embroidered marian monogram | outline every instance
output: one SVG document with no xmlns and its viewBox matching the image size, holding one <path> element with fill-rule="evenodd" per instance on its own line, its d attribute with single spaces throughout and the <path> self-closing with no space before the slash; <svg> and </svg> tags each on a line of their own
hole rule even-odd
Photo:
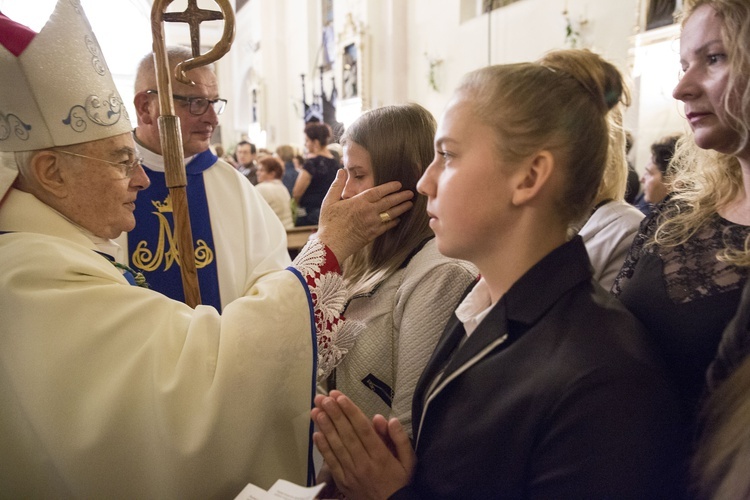
<svg viewBox="0 0 750 500">
<path fill-rule="evenodd" d="M 143 271 L 153 290 L 179 301 L 185 301 L 180 270 L 181 258 L 192 257 L 196 263 L 202 303 L 213 306 L 221 312 L 221 299 L 218 276 L 218 261 L 222 258 L 217 255 L 203 176 L 203 172 L 210 168 L 218 158 L 209 150 L 195 156 L 185 167 L 188 178 L 187 193 L 194 246 L 194 253 L 179 255 L 173 220 L 173 202 L 168 189 L 164 172 L 159 172 L 144 166 L 152 184 L 138 196 L 134 213 L 137 223 L 133 231 L 128 232 L 128 261 Z"/>
<path fill-rule="evenodd" d="M 163 203 L 158 201 L 151 201 L 157 211 L 151 213 L 157 217 L 159 222 L 159 231 L 156 249 L 152 252 L 148 247 L 148 242 L 144 240 L 139 241 L 132 255 L 132 261 L 137 267 L 146 271 L 154 271 L 163 266 L 163 270 L 169 270 L 175 261 L 179 265 L 179 254 L 175 242 L 175 237 L 165 213 L 172 213 L 171 197 L 167 196 Z M 200 269 L 212 263 L 214 259 L 214 253 L 204 240 L 198 239 L 194 253 L 197 268 Z"/>
</svg>

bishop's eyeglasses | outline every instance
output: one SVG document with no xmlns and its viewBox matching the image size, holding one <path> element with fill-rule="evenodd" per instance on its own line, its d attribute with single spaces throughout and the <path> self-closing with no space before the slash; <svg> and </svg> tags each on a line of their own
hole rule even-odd
<svg viewBox="0 0 750 500">
<path fill-rule="evenodd" d="M 139 157 L 134 159 L 121 162 L 115 162 L 71 152 L 59 149 L 54 151 L 78 157 L 88 159 L 105 163 L 115 167 L 124 175 L 124 178 L 131 178 L 139 166 L 142 165 L 143 159 Z"/>
<path fill-rule="evenodd" d="M 192 115 L 199 116 L 203 115 L 208 109 L 209 105 L 212 106 L 216 115 L 222 114 L 225 109 L 227 103 L 227 99 L 209 99 L 205 97 L 189 97 L 173 94 L 172 97 L 176 100 L 187 102 L 189 111 Z M 158 90 L 146 90 L 145 93 L 148 94 L 158 95 Z"/>
</svg>

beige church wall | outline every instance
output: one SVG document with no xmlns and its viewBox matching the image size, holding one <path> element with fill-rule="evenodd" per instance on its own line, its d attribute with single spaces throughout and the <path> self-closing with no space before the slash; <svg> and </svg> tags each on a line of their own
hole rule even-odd
<svg viewBox="0 0 750 500">
<path fill-rule="evenodd" d="M 590 48 L 603 55 L 617 65 L 623 73 L 629 74 L 629 39 L 636 24 L 636 0 L 600 1 L 572 0 L 523 0 L 493 11 L 489 28 L 486 14 L 461 22 L 458 0 L 414 0 L 409 2 L 410 35 L 408 50 L 410 73 L 408 97 L 424 105 L 434 113 L 441 113 L 454 89 L 465 73 L 489 64 L 499 64 L 535 60 L 550 50 L 568 47 L 565 36 L 566 21 L 562 13 L 566 8 L 576 28 L 581 19 L 587 20 L 581 29 L 577 46 Z M 439 90 L 431 88 L 428 77 L 430 67 L 425 52 L 431 59 L 442 61 L 435 67 L 435 80 Z"/>
<path fill-rule="evenodd" d="M 315 52 L 319 44 L 320 7 L 318 0 L 251 0 L 237 14 L 237 31 L 235 41 L 229 53 L 219 66 L 219 85 L 221 94 L 231 96 L 230 106 L 220 120 L 222 128 L 222 143 L 231 150 L 240 139 L 248 139 L 260 147 L 274 149 L 279 145 L 288 143 L 300 149 L 303 142 L 303 128 L 300 74 L 308 74 L 307 85 L 310 89 L 309 76 L 314 64 Z M 253 121 L 253 89 L 255 93 L 255 121 Z"/>
<path fill-rule="evenodd" d="M 636 136 L 635 151 L 630 155 L 640 172 L 650 159 L 650 143 L 662 136 L 687 129 L 680 105 L 670 96 L 678 75 L 679 26 L 673 25 L 649 31 L 638 31 L 648 0 L 521 0 L 492 12 L 490 17 L 476 13 L 483 0 L 333 0 L 334 33 L 342 37 L 352 23 L 362 50 L 359 75 L 363 99 L 355 102 L 340 100 L 339 112 L 347 111 L 346 121 L 350 122 L 364 110 L 384 105 L 412 101 L 422 104 L 439 117 L 463 74 L 485 65 L 536 59 L 549 50 L 571 45 L 565 36 L 566 20 L 562 13 L 566 9 L 574 30 L 579 31 L 578 46 L 589 47 L 613 61 L 631 79 L 634 103 L 626 113 L 625 124 Z M 300 74 L 305 73 L 308 104 L 319 89 L 318 70 L 322 20 L 321 0 L 248 0 L 237 14 L 237 31 L 232 50 L 216 64 L 220 95 L 230 102 L 220 121 L 220 133 L 214 139 L 230 149 L 246 136 L 261 147 L 272 148 L 286 142 L 300 148 L 304 142 Z M 82 0 L 122 95 L 136 121 L 132 106 L 132 90 L 136 61 L 150 49 L 150 0 L 131 0 L 117 12 L 121 21 L 114 30 L 108 21 L 111 17 L 102 0 Z M 3 10 L 39 30 L 46 20 L 56 0 L 38 0 L 32 10 L 17 0 L 0 0 Z M 207 51 L 222 34 L 221 22 L 205 23 L 201 30 L 202 51 Z M 184 24 L 169 24 L 165 30 L 168 44 L 189 44 L 189 31 Z M 340 93 L 342 89 L 341 67 L 323 75 L 326 93 L 330 92 L 332 76 Z M 188 0 L 175 0 L 169 10 L 184 10 Z M 200 8 L 217 9 L 213 0 L 197 0 Z"/>
<path fill-rule="evenodd" d="M 334 30 L 337 36 L 344 34 L 348 23 L 354 23 L 361 45 L 360 66 L 363 101 L 352 104 L 345 101 L 338 111 L 347 110 L 346 123 L 363 110 L 384 105 L 413 101 L 423 105 L 439 118 L 460 78 L 467 72 L 485 65 L 534 60 L 550 50 L 571 46 L 571 40 L 566 40 L 566 10 L 575 30 L 577 46 L 590 48 L 612 61 L 629 78 L 633 87 L 633 105 L 626 113 L 626 126 L 636 134 L 636 149 L 631 155 L 640 172 L 648 160 L 650 142 L 665 134 L 680 131 L 684 126 L 679 107 L 670 96 L 678 68 L 677 42 L 678 28 L 673 25 L 671 39 L 659 41 L 652 33 L 638 34 L 637 26 L 641 20 L 636 10 L 644 8 L 643 0 L 523 0 L 493 11 L 489 28 L 487 15 L 473 15 L 478 0 L 333 0 Z M 306 74 L 307 102 L 311 100 L 313 88 L 318 91 L 318 71 L 322 18 L 320 0 L 250 0 L 238 14 L 238 34 L 228 60 L 219 64 L 221 94 L 230 96 L 230 107 L 221 120 L 224 145 L 247 135 L 259 145 L 272 148 L 288 142 L 300 148 L 303 142 L 300 73 Z M 334 77 L 341 98 L 342 82 L 341 67 L 334 67 L 334 71 L 323 74 L 326 92 L 330 92 L 330 78 Z M 250 122 L 251 92 L 256 88 L 258 123 Z M 430 79 L 430 61 L 434 69 Z"/>
<path fill-rule="evenodd" d="M 637 171 L 641 174 L 651 158 L 650 145 L 666 135 L 685 133 L 690 129 L 684 115 L 682 103 L 672 98 L 672 92 L 678 81 L 679 67 L 679 25 L 672 25 L 633 36 L 632 43 L 633 47 L 631 51 L 633 62 L 632 76 L 637 93 L 630 111 L 631 122 L 638 134 L 632 155 Z"/>
</svg>

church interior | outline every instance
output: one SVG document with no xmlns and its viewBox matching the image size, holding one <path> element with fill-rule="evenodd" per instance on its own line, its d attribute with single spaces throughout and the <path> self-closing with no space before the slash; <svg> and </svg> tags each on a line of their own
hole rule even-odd
<svg viewBox="0 0 750 500">
<path fill-rule="evenodd" d="M 283 479 L 281 498 L 750 498 L 750 96 L 750 0 L 0 0 L 0 498 L 262 498 Z M 195 63 L 218 54 L 211 67 Z"/>
</svg>

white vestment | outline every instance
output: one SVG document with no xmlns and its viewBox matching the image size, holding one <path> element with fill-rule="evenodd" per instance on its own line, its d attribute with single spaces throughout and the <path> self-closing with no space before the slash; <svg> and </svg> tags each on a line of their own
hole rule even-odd
<svg viewBox="0 0 750 500">
<path fill-rule="evenodd" d="M 290 264 L 285 230 L 275 214 L 250 182 L 233 167 L 222 160 L 218 161 L 202 173 L 210 215 L 211 228 L 214 238 L 215 253 L 222 310 L 227 304 L 244 295 L 257 278 L 268 272 L 283 269 Z M 140 146 L 136 140 L 138 152 L 149 169 L 164 172 L 163 157 Z M 128 248 L 127 236 L 124 232 L 117 242 L 126 250 L 125 254 L 130 256 L 133 250 Z M 184 159 L 187 164 L 193 157 Z"/>
<path fill-rule="evenodd" d="M 249 481 L 267 489 L 280 477 L 304 485 L 308 471 L 309 415 L 314 387 L 315 325 L 308 290 L 302 281 L 312 273 L 302 265 L 302 278 L 293 270 L 266 271 L 253 285 L 248 279 L 244 296 L 225 306 L 222 316 L 212 307 L 200 306 L 194 309 L 151 290 L 130 285 L 114 265 L 96 252 L 97 247 L 78 227 L 29 194 L 11 188 L 0 209 L 0 256 L 0 496 L 12 498 L 233 498 Z"/>
</svg>

